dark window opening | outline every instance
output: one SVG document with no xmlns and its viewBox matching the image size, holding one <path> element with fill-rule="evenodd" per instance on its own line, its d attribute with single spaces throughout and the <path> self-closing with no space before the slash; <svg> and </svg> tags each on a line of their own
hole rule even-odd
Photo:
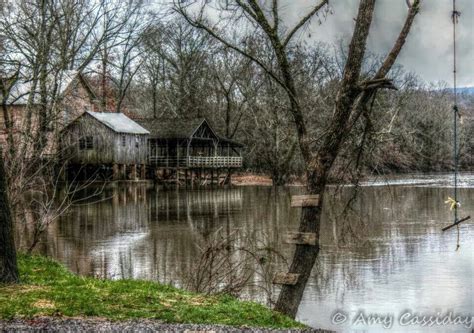
<svg viewBox="0 0 474 333">
<path fill-rule="evenodd" d="M 138 148 L 139 146 L 139 138 L 137 135 L 135 138 L 135 147 Z"/>
<path fill-rule="evenodd" d="M 123 134 L 121 140 L 122 138 L 122 146 L 126 146 L 126 136 L 124 135 Z"/>
<path fill-rule="evenodd" d="M 79 149 L 82 150 L 92 150 L 93 148 L 93 137 L 91 136 L 85 136 L 87 137 L 80 138 L 79 141 Z"/>
</svg>

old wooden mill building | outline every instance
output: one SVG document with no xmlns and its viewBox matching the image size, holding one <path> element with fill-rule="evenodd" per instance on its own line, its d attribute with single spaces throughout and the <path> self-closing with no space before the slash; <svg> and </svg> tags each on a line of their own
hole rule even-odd
<svg viewBox="0 0 474 333">
<path fill-rule="evenodd" d="M 117 180 L 128 179 L 154 179 L 161 182 L 169 182 L 181 184 L 199 184 L 224 183 L 229 181 L 233 170 L 242 166 L 241 144 L 218 135 L 205 118 L 164 120 L 156 119 L 147 119 L 133 120 L 121 113 L 104 113 L 87 111 L 62 130 L 63 151 L 69 165 L 68 177 L 85 177 L 95 172 L 105 178 Z"/>
</svg>

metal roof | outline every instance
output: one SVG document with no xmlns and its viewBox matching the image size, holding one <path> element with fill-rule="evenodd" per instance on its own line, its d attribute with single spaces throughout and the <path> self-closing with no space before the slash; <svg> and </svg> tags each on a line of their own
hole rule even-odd
<svg viewBox="0 0 474 333">
<path fill-rule="evenodd" d="M 158 139 L 176 139 L 180 140 L 185 139 L 189 139 L 202 124 L 206 123 L 214 134 L 219 142 L 228 144 L 234 146 L 242 147 L 243 145 L 233 140 L 226 138 L 218 133 L 206 118 L 202 117 L 187 119 L 180 118 L 170 119 L 161 119 L 157 118 L 147 119 L 135 119 L 135 121 L 145 128 L 150 131 L 150 137 Z"/>
<path fill-rule="evenodd" d="M 205 120 L 205 118 L 195 118 L 193 119 L 144 119 L 136 120 L 140 125 L 144 127 L 150 131 L 151 136 L 164 139 L 185 139 L 190 138 L 197 129 Z"/>
<path fill-rule="evenodd" d="M 86 113 L 93 117 L 114 131 L 118 133 L 139 134 L 149 134 L 150 132 L 128 117 L 122 113 L 118 113 L 96 112 L 86 111 Z"/>
<path fill-rule="evenodd" d="M 36 91 L 32 92 L 32 83 L 31 79 L 26 81 L 19 81 L 12 87 L 6 102 L 7 105 L 25 105 L 29 102 L 30 94 L 34 94 L 32 101 L 33 104 L 38 104 L 40 98 L 39 87 L 36 87 Z M 50 92 L 54 85 L 58 83 L 57 92 L 57 96 L 61 97 L 69 86 L 72 83 L 79 73 L 74 70 L 66 70 L 59 73 L 55 81 L 52 76 L 48 77 L 47 87 Z"/>
</svg>

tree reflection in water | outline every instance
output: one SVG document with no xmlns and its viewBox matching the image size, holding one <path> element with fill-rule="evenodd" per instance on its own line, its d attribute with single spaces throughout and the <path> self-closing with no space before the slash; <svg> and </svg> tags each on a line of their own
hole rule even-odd
<svg viewBox="0 0 474 333">
<path fill-rule="evenodd" d="M 329 194 L 325 207 L 322 229 L 322 251 L 305 293 L 299 316 L 307 322 L 331 327 L 329 316 L 337 308 L 370 308 L 375 306 L 378 312 L 391 312 L 408 308 L 421 309 L 450 308 L 471 311 L 471 299 L 465 288 L 472 287 L 472 237 L 474 233 L 469 225 L 462 226 L 460 253 L 454 253 L 456 233 L 441 233 L 440 229 L 451 221 L 451 214 L 443 202 L 452 189 L 445 187 L 410 185 L 391 186 L 363 186 L 347 214 L 341 214 L 351 194 L 350 188 Z M 303 192 L 301 188 L 245 187 L 191 190 L 158 190 L 142 185 L 128 185 L 108 189 L 104 195 L 112 199 L 88 205 L 74 207 L 73 211 L 50 228 L 44 238 L 40 251 L 58 259 L 80 274 L 114 278 L 135 278 L 152 279 L 181 286 L 184 272 L 190 272 L 198 254 L 197 246 L 210 238 L 217 229 L 230 233 L 236 230 L 259 239 L 265 237 L 271 245 L 289 259 L 294 246 L 282 242 L 287 231 L 296 231 L 300 210 L 290 207 L 290 195 Z M 472 185 L 460 189 L 464 212 L 472 212 L 474 207 L 474 191 Z M 265 294 L 256 286 L 247 288 L 243 297 L 265 301 Z M 277 260 L 269 266 L 274 271 L 285 271 L 284 260 Z M 346 233 L 347 225 L 351 226 L 351 233 Z"/>
</svg>

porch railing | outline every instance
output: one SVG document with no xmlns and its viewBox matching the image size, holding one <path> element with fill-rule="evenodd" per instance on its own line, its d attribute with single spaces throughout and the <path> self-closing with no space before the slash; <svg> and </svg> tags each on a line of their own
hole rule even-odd
<svg viewBox="0 0 474 333">
<path fill-rule="evenodd" d="M 202 168 L 238 168 L 242 166 L 242 157 L 236 156 L 190 156 L 181 158 L 171 157 L 153 156 L 149 156 L 149 163 L 153 165 L 167 167 L 179 167 Z"/>
<path fill-rule="evenodd" d="M 236 156 L 228 157 L 230 156 L 190 156 L 186 159 L 188 159 L 188 167 L 199 167 L 222 168 L 237 168 L 242 166 L 242 157 Z"/>
</svg>

